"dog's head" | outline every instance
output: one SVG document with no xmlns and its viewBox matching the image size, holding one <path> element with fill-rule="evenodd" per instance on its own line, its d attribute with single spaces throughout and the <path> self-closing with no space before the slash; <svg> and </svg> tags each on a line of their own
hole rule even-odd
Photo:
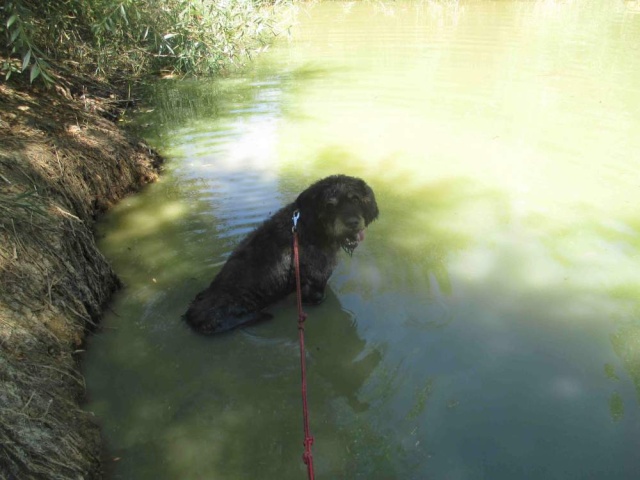
<svg viewBox="0 0 640 480">
<path fill-rule="evenodd" d="M 337 242 L 350 255 L 364 237 L 365 228 L 378 217 L 379 211 L 372 189 L 361 179 L 344 175 L 333 175 L 318 181 L 300 194 L 296 202 L 301 214 L 301 221 L 317 235 L 322 235 L 333 242 Z"/>
</svg>

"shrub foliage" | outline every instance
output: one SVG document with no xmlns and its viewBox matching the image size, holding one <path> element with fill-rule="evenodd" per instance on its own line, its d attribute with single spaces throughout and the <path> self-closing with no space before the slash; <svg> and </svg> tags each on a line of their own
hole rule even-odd
<svg viewBox="0 0 640 480">
<path fill-rule="evenodd" d="M 55 82 L 54 65 L 59 69 L 80 70 L 93 73 L 108 79 L 134 77 L 149 71 L 165 71 L 172 73 L 196 75 L 211 74 L 244 61 L 265 46 L 267 40 L 277 34 L 274 11 L 291 0 L 60 0 L 52 1 L 32 0 L 6 0 L 1 8 L 0 34 L 5 40 L 0 46 L 2 61 L 0 68 L 7 79 L 13 74 L 24 71 L 32 83 L 37 78 L 49 83 Z"/>
</svg>

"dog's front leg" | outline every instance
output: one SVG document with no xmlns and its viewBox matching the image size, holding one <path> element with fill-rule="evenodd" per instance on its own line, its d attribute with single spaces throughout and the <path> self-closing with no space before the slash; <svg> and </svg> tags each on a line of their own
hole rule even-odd
<svg viewBox="0 0 640 480">
<path fill-rule="evenodd" d="M 321 303 L 325 298 L 325 289 L 329 278 L 333 269 L 328 267 L 328 263 L 322 262 L 317 262 L 317 263 L 305 266 L 304 272 L 301 280 L 302 298 L 303 303 L 310 305 L 316 305 Z M 322 258 L 320 255 L 315 260 Z"/>
<path fill-rule="evenodd" d="M 328 281 L 336 265 L 336 257 L 335 252 L 312 245 L 307 245 L 301 258 L 301 290 L 303 304 L 312 305 L 316 305 L 321 303 L 325 298 L 325 289 Z"/>
</svg>

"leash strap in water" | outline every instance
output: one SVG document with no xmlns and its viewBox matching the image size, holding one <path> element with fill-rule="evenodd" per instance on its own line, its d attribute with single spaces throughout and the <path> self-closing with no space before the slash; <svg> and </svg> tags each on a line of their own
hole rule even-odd
<svg viewBox="0 0 640 480">
<path fill-rule="evenodd" d="M 305 351 L 304 338 L 304 323 L 307 316 L 302 307 L 301 282 L 300 278 L 299 255 L 297 224 L 300 214 L 297 209 L 293 216 L 293 250 L 297 300 L 298 316 L 298 325 L 300 349 L 301 378 L 302 382 L 303 421 L 304 427 L 304 448 L 303 461 L 307 465 L 308 479 L 314 480 L 313 458 L 311 450 L 314 440 L 310 433 L 307 396 Z"/>
</svg>

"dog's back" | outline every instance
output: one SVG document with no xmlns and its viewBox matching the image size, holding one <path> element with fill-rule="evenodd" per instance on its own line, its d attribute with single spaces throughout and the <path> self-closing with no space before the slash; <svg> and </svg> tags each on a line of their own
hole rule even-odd
<svg viewBox="0 0 640 480">
<path fill-rule="evenodd" d="M 292 292 L 294 288 L 293 278 L 291 274 L 291 254 L 288 247 L 291 236 L 290 217 L 295 207 L 291 204 L 283 208 L 260 225 L 237 246 L 221 270 L 209 286 L 195 297 L 184 317 L 186 322 L 193 328 L 203 334 L 210 334 L 223 332 L 245 324 L 271 318 L 270 314 L 260 311 L 264 308 Z"/>
</svg>

